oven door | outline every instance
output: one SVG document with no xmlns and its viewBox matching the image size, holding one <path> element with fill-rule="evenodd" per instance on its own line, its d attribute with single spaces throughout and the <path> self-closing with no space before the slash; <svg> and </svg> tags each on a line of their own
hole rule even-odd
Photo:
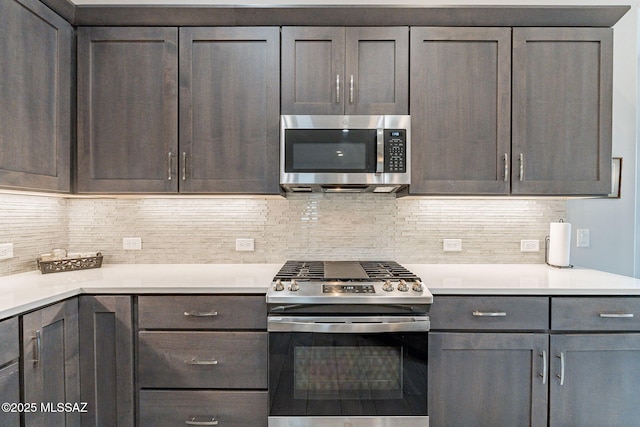
<svg viewBox="0 0 640 427">
<path fill-rule="evenodd" d="M 270 316 L 268 321 L 269 339 L 269 427 L 336 426 L 343 427 L 388 426 L 423 427 L 428 425 L 427 406 L 427 334 L 430 320 L 425 316 L 329 317 L 288 317 Z"/>
</svg>

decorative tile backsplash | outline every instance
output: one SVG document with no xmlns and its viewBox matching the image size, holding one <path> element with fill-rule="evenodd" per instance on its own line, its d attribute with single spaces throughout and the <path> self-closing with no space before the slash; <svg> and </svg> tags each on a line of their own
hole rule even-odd
<svg viewBox="0 0 640 427">
<path fill-rule="evenodd" d="M 566 200 L 548 199 L 474 199 L 396 198 L 391 195 L 355 194 L 301 194 L 280 198 L 99 198 L 93 199 L 0 195 L 3 208 L 0 212 L 0 243 L 11 242 L 15 244 L 15 259 L 0 261 L 0 275 L 33 270 L 36 256 L 55 247 L 65 247 L 74 252 L 103 251 L 106 263 L 281 263 L 288 259 L 392 259 L 406 263 L 544 263 L 544 238 L 548 233 L 549 222 L 565 217 Z M 255 238 L 255 252 L 235 252 L 235 238 Z M 520 253 L 520 239 L 539 239 L 541 252 Z M 462 239 L 462 252 L 442 252 L 442 241 L 447 238 Z M 122 250 L 122 237 L 141 237 L 143 250 Z"/>
<path fill-rule="evenodd" d="M 14 258 L 0 261 L 0 276 L 28 271 L 36 269 L 36 258 L 40 253 L 50 252 L 52 248 L 67 247 L 68 241 L 67 200 L 61 198 L 37 196 L 27 196 L 8 194 L 0 194 L 0 243 L 14 243 Z"/>
</svg>

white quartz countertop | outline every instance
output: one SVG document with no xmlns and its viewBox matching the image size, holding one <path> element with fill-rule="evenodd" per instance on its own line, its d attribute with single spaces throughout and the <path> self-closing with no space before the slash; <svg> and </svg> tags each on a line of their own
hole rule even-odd
<svg viewBox="0 0 640 427">
<path fill-rule="evenodd" d="M 640 279 L 579 267 L 561 269 L 542 264 L 402 264 L 407 268 L 420 277 L 433 295 L 571 295 L 640 295 Z"/>
<path fill-rule="evenodd" d="M 0 277 L 0 319 L 18 314 L 80 294 L 142 294 L 195 293 L 264 293 L 282 264 L 132 264 L 108 265 L 98 269 L 46 274 L 42 274 L 38 271 Z M 640 295 L 640 280 L 628 277 L 585 268 L 560 269 L 538 264 L 407 264 L 399 262 L 420 277 L 433 295 Z"/>
<path fill-rule="evenodd" d="M 0 319 L 27 311 L 80 294 L 116 294 L 195 293 L 264 293 L 282 264 L 124 264 L 110 265 L 106 264 L 102 268 L 44 274 L 38 271 L 0 277 Z"/>
</svg>

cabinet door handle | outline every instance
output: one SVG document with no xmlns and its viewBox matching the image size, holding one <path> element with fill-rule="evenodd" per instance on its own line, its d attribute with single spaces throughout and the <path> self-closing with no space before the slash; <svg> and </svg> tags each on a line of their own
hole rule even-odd
<svg viewBox="0 0 640 427">
<path fill-rule="evenodd" d="M 504 181 L 507 182 L 508 182 L 509 178 L 509 166 L 508 153 L 505 153 L 504 156 Z"/>
<path fill-rule="evenodd" d="M 199 360 L 195 357 L 191 358 L 193 359 L 188 360 L 184 360 L 184 364 L 193 365 L 217 365 L 219 361 L 215 360 Z"/>
<path fill-rule="evenodd" d="M 187 154 L 188 153 L 184 152 L 182 154 L 182 180 L 185 181 L 186 181 L 186 166 Z"/>
<path fill-rule="evenodd" d="M 555 376 L 560 380 L 560 386 L 564 386 L 565 374 L 565 361 L 564 354 L 562 351 L 559 356 L 555 356 L 560 359 L 560 363 L 561 367 L 560 374 Z"/>
<path fill-rule="evenodd" d="M 354 102 L 354 76 L 352 75 L 350 75 L 350 81 L 349 98 L 349 102 L 352 103 Z"/>
<path fill-rule="evenodd" d="M 218 421 L 214 419 L 216 417 L 212 417 L 208 420 L 198 421 L 196 417 L 190 417 L 190 419 L 184 421 L 186 425 L 195 426 L 218 426 Z"/>
<path fill-rule="evenodd" d="M 519 179 L 520 181 L 524 181 L 524 174 L 525 170 L 524 165 L 524 155 L 525 154 L 521 153 L 519 155 Z"/>
<path fill-rule="evenodd" d="M 167 178 L 170 182 L 172 179 L 172 172 L 173 166 L 172 168 L 173 160 L 173 155 L 171 151 L 169 151 L 168 156 L 168 178 Z"/>
<path fill-rule="evenodd" d="M 185 311 L 183 316 L 196 317 L 213 317 L 218 316 L 218 312 L 216 311 L 205 312 L 189 311 Z"/>
<path fill-rule="evenodd" d="M 601 313 L 598 315 L 602 318 L 634 318 L 634 314 L 632 313 Z"/>
<path fill-rule="evenodd" d="M 40 361 L 41 355 L 41 345 L 42 341 L 41 336 L 41 331 L 39 330 L 38 329 L 32 339 L 34 342 L 33 356 L 33 360 L 32 361 L 34 366 L 37 367 L 40 365 L 41 359 Z"/>
<path fill-rule="evenodd" d="M 340 76 L 338 73 L 336 76 L 336 103 L 340 103 Z"/>
<path fill-rule="evenodd" d="M 472 315 L 476 317 L 506 317 L 508 313 L 504 312 L 481 312 L 476 310 L 472 312 Z"/>
<path fill-rule="evenodd" d="M 547 355 L 546 350 L 543 350 L 541 354 L 540 355 L 542 358 L 542 362 L 543 370 L 541 374 L 538 375 L 542 378 L 542 384 L 545 385 L 547 381 Z"/>
</svg>

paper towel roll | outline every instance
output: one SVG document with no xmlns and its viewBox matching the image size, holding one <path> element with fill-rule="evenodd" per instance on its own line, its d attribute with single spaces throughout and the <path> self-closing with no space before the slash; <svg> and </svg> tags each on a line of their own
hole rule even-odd
<svg viewBox="0 0 640 427">
<path fill-rule="evenodd" d="M 548 262 L 550 265 L 558 267 L 566 267 L 570 266 L 571 227 L 571 223 L 558 222 L 560 223 L 550 223 L 549 245 Z"/>
</svg>

